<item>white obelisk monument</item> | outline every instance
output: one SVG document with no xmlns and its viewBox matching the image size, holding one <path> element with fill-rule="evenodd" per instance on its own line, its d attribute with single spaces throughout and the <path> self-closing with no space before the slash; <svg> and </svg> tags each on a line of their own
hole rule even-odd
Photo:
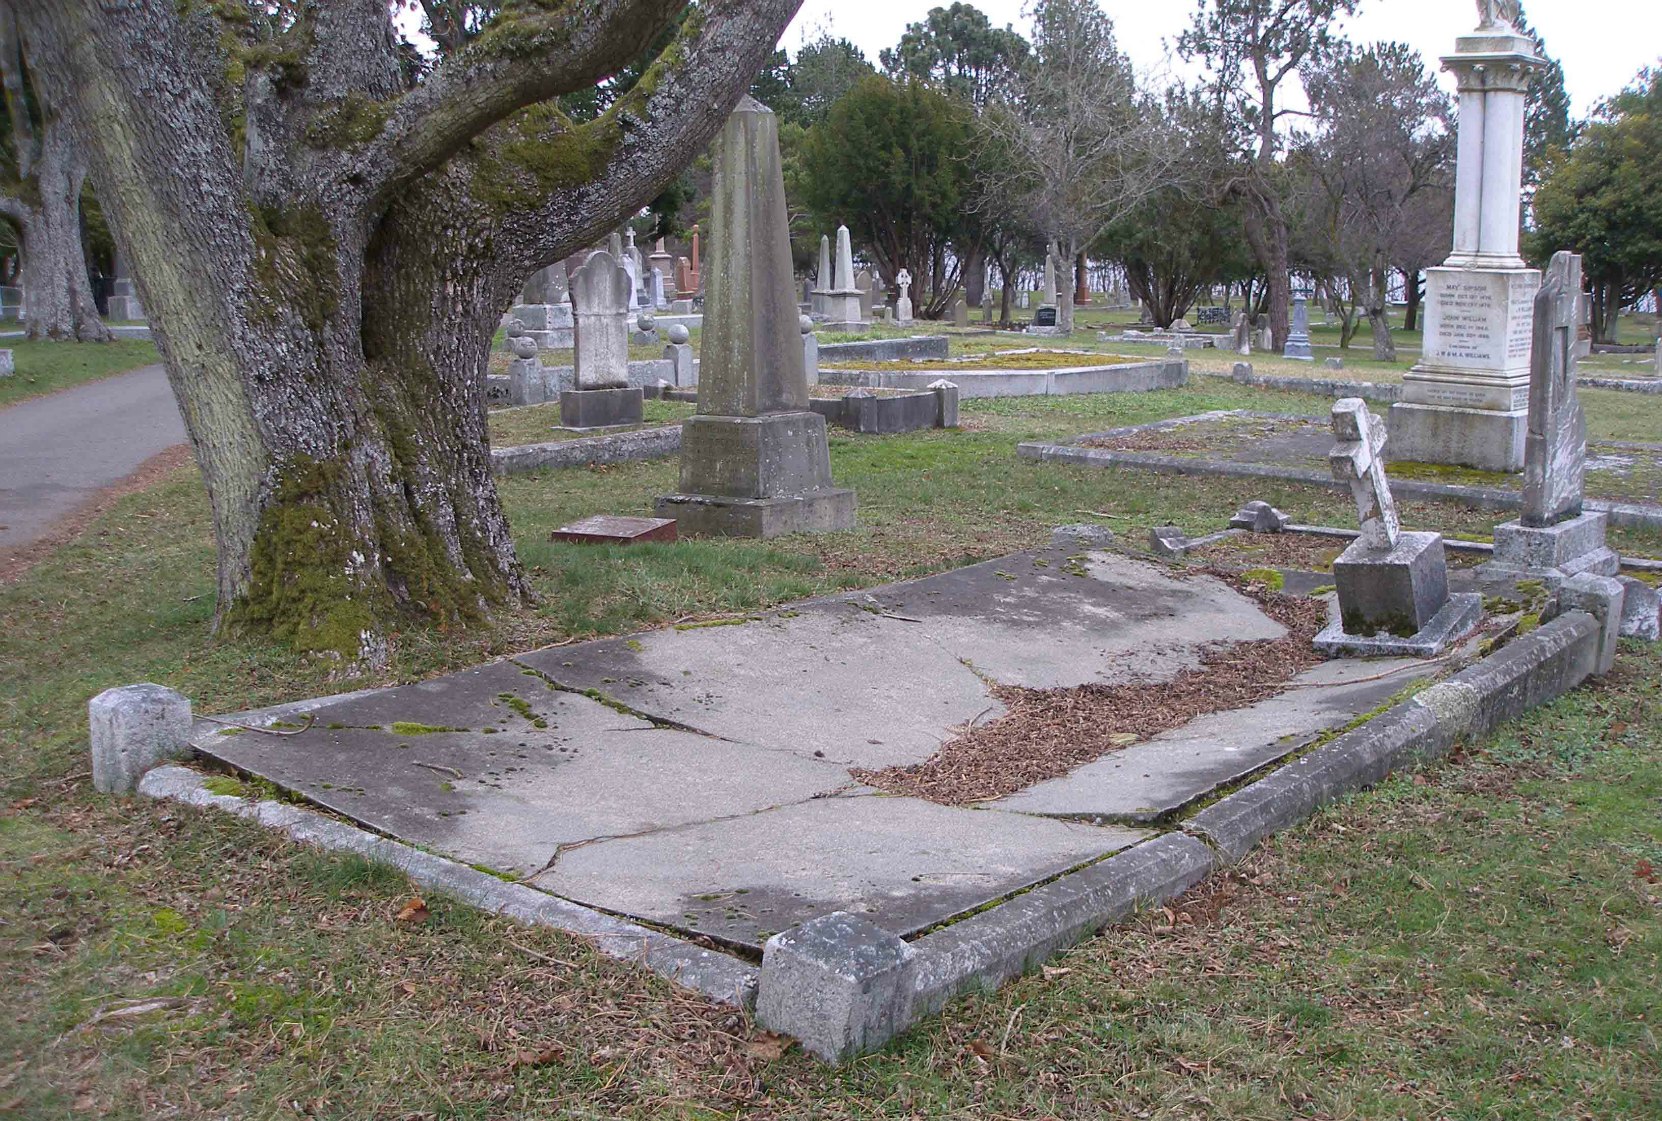
<svg viewBox="0 0 1662 1121">
<path fill-rule="evenodd" d="M 1512 472 L 1523 470 L 1528 413 L 1533 302 L 1542 277 L 1519 257 L 1520 209 L 1526 89 L 1535 71 L 1545 64 L 1535 53 L 1533 39 L 1518 32 L 1518 0 L 1479 0 L 1481 27 L 1457 41 L 1456 52 L 1442 61 L 1456 76 L 1460 95 L 1453 251 L 1442 266 L 1428 270 L 1422 360 L 1405 376 L 1402 401 L 1390 408 L 1390 458 Z"/>
</svg>

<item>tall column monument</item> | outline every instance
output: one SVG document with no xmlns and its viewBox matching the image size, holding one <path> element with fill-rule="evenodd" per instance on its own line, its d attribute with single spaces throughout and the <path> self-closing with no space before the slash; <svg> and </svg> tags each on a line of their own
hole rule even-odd
<svg viewBox="0 0 1662 1121">
<path fill-rule="evenodd" d="M 711 205 L 712 242 L 699 375 L 697 413 L 683 424 L 679 493 L 658 499 L 658 515 L 676 519 L 684 533 L 767 538 L 790 532 L 841 530 L 855 525 L 855 493 L 832 483 L 825 418 L 810 410 L 799 311 L 795 300 L 787 216 L 775 117 L 747 95 L 732 113 L 714 147 Z"/>
<path fill-rule="evenodd" d="M 1518 0 L 1479 0 L 1480 28 L 1457 41 L 1455 53 L 1442 61 L 1456 76 L 1460 93 L 1453 251 L 1441 267 L 1428 269 L 1423 358 L 1405 377 L 1402 401 L 1390 410 L 1392 458 L 1512 472 L 1523 470 L 1528 411 L 1533 301 L 1541 279 L 1539 271 L 1527 267 L 1518 254 L 1525 98 L 1530 79 L 1545 62 L 1535 55 L 1533 39 L 1518 33 Z"/>
</svg>

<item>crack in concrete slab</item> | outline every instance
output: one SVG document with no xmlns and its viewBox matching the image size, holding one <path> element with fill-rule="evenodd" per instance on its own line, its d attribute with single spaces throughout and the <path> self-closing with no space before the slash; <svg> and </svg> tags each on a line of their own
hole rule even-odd
<svg viewBox="0 0 1662 1121">
<path fill-rule="evenodd" d="M 698 735 L 724 742 L 750 746 L 758 746 L 731 739 L 695 726 L 637 709 L 609 695 L 603 694 L 600 689 L 581 689 L 564 684 L 548 674 L 513 657 L 504 659 L 519 667 L 525 672 L 537 677 L 554 690 L 571 695 L 584 697 L 620 713 L 648 722 L 656 729 L 674 730 Z M 627 729 L 641 731 L 649 729 Z"/>
<path fill-rule="evenodd" d="M 553 870 L 562 856 L 569 852 L 592 845 L 606 842 L 633 839 L 667 833 L 689 828 L 743 819 L 818 800 L 842 797 L 871 797 L 879 794 L 860 783 L 852 781 L 827 791 L 821 791 L 802 799 L 777 803 L 743 812 L 661 826 L 625 833 L 598 836 L 559 844 L 545 865 L 516 882 L 531 884 L 538 877 Z"/>
</svg>

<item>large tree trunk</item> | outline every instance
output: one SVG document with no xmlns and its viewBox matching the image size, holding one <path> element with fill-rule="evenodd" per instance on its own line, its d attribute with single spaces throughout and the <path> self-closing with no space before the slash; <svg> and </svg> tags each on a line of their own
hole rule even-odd
<svg viewBox="0 0 1662 1121">
<path fill-rule="evenodd" d="M 1388 288 L 1386 267 L 1380 265 L 1371 271 L 1369 278 L 1367 305 L 1367 315 L 1372 334 L 1373 359 L 1383 362 L 1396 362 L 1397 355 L 1388 319 Z"/>
<path fill-rule="evenodd" d="M 6 208 L 20 229 L 21 280 L 24 291 L 23 328 L 29 339 L 105 342 L 112 335 L 98 314 L 85 260 L 79 208 L 84 174 L 74 158 L 67 130 L 50 124 L 43 131 L 40 154 L 31 167 L 30 182 L 33 206 L 19 200 Z"/>
<path fill-rule="evenodd" d="M 1421 282 L 1418 270 L 1402 269 L 1404 282 L 1405 294 L 1404 331 L 1411 332 L 1418 330 L 1419 315 L 1422 298 Z"/>
<path fill-rule="evenodd" d="M 138 285 L 212 500 L 218 548 L 219 624 L 268 630 L 302 649 L 377 660 L 396 621 L 467 623 L 528 594 L 490 469 L 483 382 L 493 330 L 525 275 L 592 242 L 655 196 L 711 138 L 797 5 L 791 0 L 713 0 L 702 22 L 690 21 L 650 74 L 595 121 L 581 125 L 536 109 L 538 101 L 614 72 L 661 31 L 677 8 L 666 0 L 596 0 L 595 5 L 534 7 L 515 15 L 524 43 L 506 60 L 488 37 L 406 89 L 383 0 L 339 0 L 302 7 L 290 45 L 307 66 L 304 88 L 289 87 L 291 56 L 265 51 L 277 61 L 228 90 L 215 52 L 241 24 L 220 25 L 218 8 L 139 0 L 113 8 L 90 0 L 18 0 L 34 65 L 69 118 Z M 235 128 L 227 127 L 226 100 L 243 108 Z"/>
<path fill-rule="evenodd" d="M 1257 183 L 1247 192 L 1243 228 L 1255 258 L 1264 273 L 1265 289 L 1264 312 L 1268 317 L 1275 351 L 1284 350 L 1290 327 L 1290 287 L 1288 231 L 1279 201 L 1268 184 Z"/>
</svg>

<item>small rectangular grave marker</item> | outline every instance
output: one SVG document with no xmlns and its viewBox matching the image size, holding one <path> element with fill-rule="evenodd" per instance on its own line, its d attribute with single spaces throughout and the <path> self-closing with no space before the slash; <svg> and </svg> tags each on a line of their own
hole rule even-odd
<svg viewBox="0 0 1662 1121">
<path fill-rule="evenodd" d="M 626 545 L 642 542 L 672 542 L 678 539 L 675 519 L 605 515 L 595 515 L 558 528 L 551 533 L 550 540 L 587 544 L 603 544 Z"/>
</svg>

